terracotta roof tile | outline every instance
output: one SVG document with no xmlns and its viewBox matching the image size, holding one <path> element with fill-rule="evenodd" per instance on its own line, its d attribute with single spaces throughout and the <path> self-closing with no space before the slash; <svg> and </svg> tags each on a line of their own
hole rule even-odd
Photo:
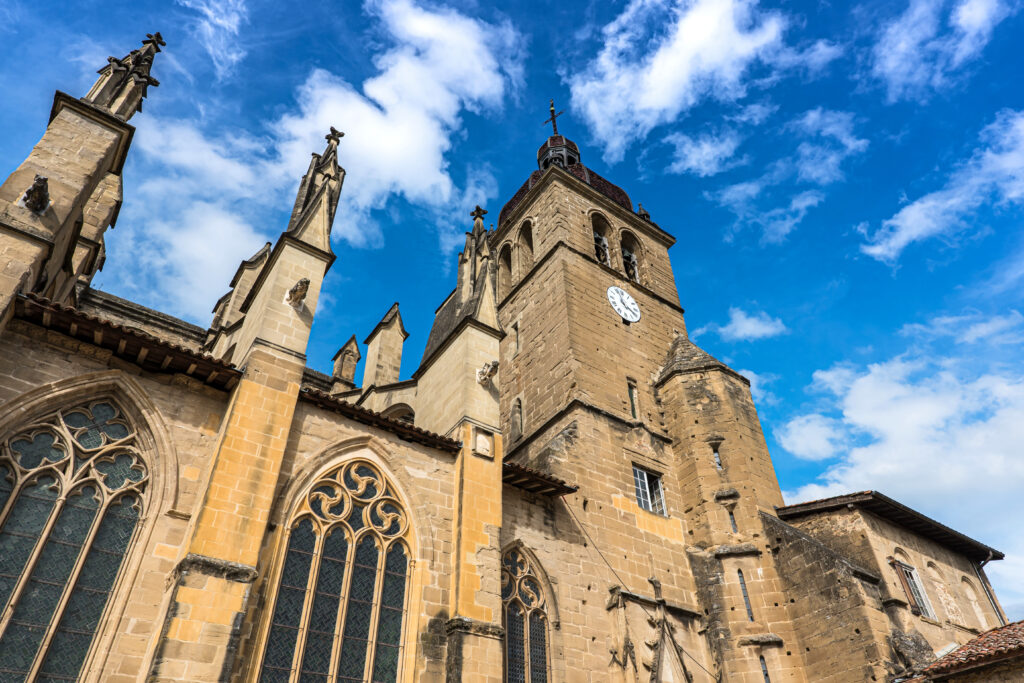
<svg viewBox="0 0 1024 683">
<path fill-rule="evenodd" d="M 1012 658 L 1024 658 L 1024 619 L 986 632 L 939 659 L 924 669 L 922 673 L 929 677 L 938 674 L 944 674 Z"/>
</svg>

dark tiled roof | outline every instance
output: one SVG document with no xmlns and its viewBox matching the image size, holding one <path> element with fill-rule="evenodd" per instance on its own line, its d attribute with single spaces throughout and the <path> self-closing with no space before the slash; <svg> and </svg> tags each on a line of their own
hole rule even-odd
<svg viewBox="0 0 1024 683">
<path fill-rule="evenodd" d="M 537 155 L 539 160 L 544 152 L 548 149 L 553 147 L 564 146 L 573 151 L 579 156 L 579 149 L 575 142 L 561 135 L 553 135 L 548 138 L 538 149 Z"/>
<path fill-rule="evenodd" d="M 563 480 L 535 469 L 514 462 L 508 461 L 503 464 L 503 481 L 508 484 L 522 489 L 532 493 L 549 496 L 559 496 L 577 491 L 578 487 L 569 484 Z"/>
<path fill-rule="evenodd" d="M 1024 619 L 986 632 L 939 659 L 924 669 L 922 673 L 929 677 L 938 674 L 946 674 L 961 670 L 995 663 L 1009 659 L 1024 658 Z"/>
<path fill-rule="evenodd" d="M 632 206 L 629 195 L 622 189 L 580 163 L 569 166 L 568 172 L 627 210 L 632 211 Z M 499 213 L 499 227 L 504 224 L 506 217 L 512 213 L 526 195 L 536 184 L 543 174 L 543 171 L 534 171 L 514 195 L 508 200 Z"/>
<path fill-rule="evenodd" d="M 804 516 L 822 513 L 851 506 L 865 509 L 877 515 L 962 554 L 974 561 L 982 561 L 990 559 L 999 560 L 1005 558 L 1003 553 L 950 528 L 876 491 L 865 491 L 781 507 L 776 510 L 780 519 L 789 520 Z"/>
<path fill-rule="evenodd" d="M 219 389 L 231 389 L 241 377 L 241 372 L 232 365 L 210 355 L 167 341 L 135 328 L 119 324 L 33 294 L 18 296 L 15 307 L 15 316 L 35 324 L 110 351 L 116 356 L 151 372 L 162 373 L 182 373 Z"/>
<path fill-rule="evenodd" d="M 461 442 L 414 426 L 406 422 L 385 416 L 370 409 L 352 404 L 313 388 L 305 387 L 300 393 L 300 397 L 320 407 L 345 416 L 358 422 L 383 429 L 392 433 L 404 440 L 422 444 L 452 453 L 457 453 L 462 447 Z"/>
</svg>

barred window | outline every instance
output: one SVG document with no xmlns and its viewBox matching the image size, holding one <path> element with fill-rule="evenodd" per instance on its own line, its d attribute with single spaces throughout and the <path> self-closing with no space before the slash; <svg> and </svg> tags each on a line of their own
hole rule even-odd
<svg viewBox="0 0 1024 683">
<path fill-rule="evenodd" d="M 91 647 L 141 516 L 149 474 L 137 447 L 135 430 L 112 400 L 99 400 L 56 412 L 32 423 L 0 445 L 0 616 L 0 681 L 76 681 Z"/>
<path fill-rule="evenodd" d="M 548 679 L 547 634 L 548 617 L 546 603 L 539 576 L 525 555 L 519 549 L 511 548 L 504 553 L 502 560 L 502 584 L 503 618 L 506 635 L 505 652 L 505 682 L 510 683 L 546 683 Z"/>
<path fill-rule="evenodd" d="M 293 516 L 276 591 L 271 598 L 271 621 L 262 658 L 260 680 L 273 683 L 289 681 L 347 683 L 363 681 L 386 683 L 397 681 L 403 652 L 402 637 L 410 560 L 406 539 L 409 528 L 407 515 L 388 481 L 374 465 L 364 461 L 351 461 L 317 480 Z"/>
</svg>

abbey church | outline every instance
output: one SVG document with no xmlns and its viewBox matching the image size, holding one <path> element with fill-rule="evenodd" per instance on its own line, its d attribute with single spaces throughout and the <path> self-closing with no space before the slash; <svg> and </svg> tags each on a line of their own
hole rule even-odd
<svg viewBox="0 0 1024 683">
<path fill-rule="evenodd" d="M 345 177 L 342 135 L 332 128 L 301 179 L 291 217 L 276 239 L 237 266 L 205 329 L 90 287 L 123 199 L 121 174 L 135 129 L 129 122 L 158 83 L 151 73 L 165 42 L 155 33 L 125 57 L 111 58 L 85 96 L 57 92 L 41 140 L 0 187 L 0 681 L 137 681 L 645 683 L 851 683 L 865 681 L 1024 681 L 1024 627 L 1008 624 L 983 568 L 1004 555 L 874 490 L 785 506 L 747 379 L 690 341 L 669 257 L 674 238 L 617 186 L 587 166 L 578 146 L 555 129 L 532 157 L 510 154 L 526 179 L 502 207 L 469 214 L 453 290 L 438 306 L 423 356 L 410 379 L 399 378 L 406 332 L 397 302 L 370 331 L 339 340 L 331 376 L 307 367 L 306 348 L 324 277 L 335 261 L 330 235 Z"/>
</svg>

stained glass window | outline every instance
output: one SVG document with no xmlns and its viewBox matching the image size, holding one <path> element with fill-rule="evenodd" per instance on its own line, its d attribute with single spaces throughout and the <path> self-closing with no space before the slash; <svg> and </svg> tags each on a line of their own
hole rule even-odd
<svg viewBox="0 0 1024 683">
<path fill-rule="evenodd" d="M 274 606 L 260 669 L 261 682 L 336 683 L 368 682 L 393 683 L 398 680 L 402 657 L 402 631 L 405 613 L 409 563 L 406 541 L 409 526 L 404 506 L 394 497 L 393 488 L 376 467 L 364 461 L 350 461 L 316 481 L 297 508 L 285 550 L 284 563 L 272 598 Z"/>
<path fill-rule="evenodd" d="M 0 444 L 0 615 L 0 681 L 73 681 L 77 680 L 97 632 L 118 575 L 138 525 L 148 481 L 147 469 L 136 447 L 134 430 L 113 400 L 99 400 L 54 413 L 32 423 Z"/>
<path fill-rule="evenodd" d="M 517 548 L 513 547 L 505 552 L 502 559 L 502 593 L 505 634 L 505 680 L 509 683 L 546 683 L 548 679 L 547 634 L 547 604 L 539 575 L 525 554 Z"/>
</svg>

